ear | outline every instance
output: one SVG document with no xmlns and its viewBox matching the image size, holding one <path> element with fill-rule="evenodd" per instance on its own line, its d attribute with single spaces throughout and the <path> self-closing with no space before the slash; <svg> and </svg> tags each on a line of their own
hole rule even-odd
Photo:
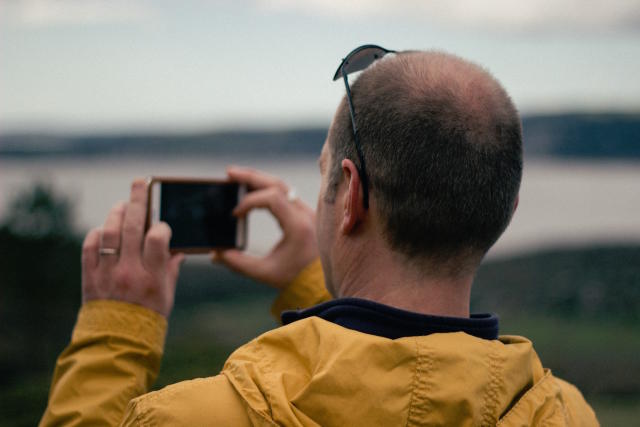
<svg viewBox="0 0 640 427">
<path fill-rule="evenodd" d="M 361 189 L 361 180 L 357 169 L 354 163 L 348 159 L 343 159 L 341 164 L 342 168 L 343 178 L 347 186 L 343 199 L 343 214 L 341 228 L 342 234 L 350 234 L 364 218 L 365 211 L 364 210 Z"/>
</svg>

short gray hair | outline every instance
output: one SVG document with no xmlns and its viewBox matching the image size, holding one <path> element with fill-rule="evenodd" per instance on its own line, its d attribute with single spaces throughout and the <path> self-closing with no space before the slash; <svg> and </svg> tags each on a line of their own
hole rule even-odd
<svg viewBox="0 0 640 427">
<path fill-rule="evenodd" d="M 520 120 L 517 111 L 505 90 L 489 73 L 479 66 L 450 54 L 433 51 L 424 52 L 408 51 L 382 58 L 364 71 L 351 87 L 359 134 L 366 163 L 372 201 L 384 224 L 386 238 L 391 247 L 412 259 L 425 257 L 445 261 L 474 253 L 477 263 L 498 238 L 510 222 L 522 175 L 522 141 Z M 326 198 L 329 203 L 334 201 L 337 188 L 342 178 L 341 159 L 348 158 L 358 165 L 348 108 L 343 97 L 328 137 L 333 161 L 329 170 L 329 185 Z"/>
</svg>

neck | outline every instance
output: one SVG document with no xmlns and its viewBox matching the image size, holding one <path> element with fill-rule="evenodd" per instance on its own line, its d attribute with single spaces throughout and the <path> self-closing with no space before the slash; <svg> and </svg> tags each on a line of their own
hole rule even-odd
<svg viewBox="0 0 640 427">
<path fill-rule="evenodd" d="M 366 299 L 402 309 L 424 314 L 458 317 L 469 317 L 470 292 L 473 279 L 473 274 L 452 278 L 440 273 L 437 265 L 418 265 L 409 262 L 401 255 L 387 249 L 385 244 L 372 244 L 368 242 L 367 247 L 359 251 L 354 248 L 345 252 L 352 254 L 347 261 L 343 259 L 345 267 L 339 280 L 338 293 L 340 297 L 353 297 Z"/>
</svg>

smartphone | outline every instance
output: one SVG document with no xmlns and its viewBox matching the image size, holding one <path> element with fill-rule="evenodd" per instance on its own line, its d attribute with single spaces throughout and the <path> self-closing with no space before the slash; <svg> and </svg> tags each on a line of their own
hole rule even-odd
<svg viewBox="0 0 640 427">
<path fill-rule="evenodd" d="M 232 212 L 247 191 L 246 185 L 222 180 L 218 180 L 160 177 L 149 177 L 149 200 L 147 225 L 161 221 L 165 222 L 173 229 L 169 247 L 172 252 L 205 253 L 215 249 L 235 248 L 244 249 L 247 243 L 247 219 L 233 216 Z"/>
</svg>

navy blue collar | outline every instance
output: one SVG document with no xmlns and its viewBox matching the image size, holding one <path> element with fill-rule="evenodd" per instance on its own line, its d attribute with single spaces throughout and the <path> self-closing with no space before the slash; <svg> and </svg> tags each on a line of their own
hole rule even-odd
<svg viewBox="0 0 640 427">
<path fill-rule="evenodd" d="M 434 333 L 463 332 L 484 339 L 498 339 L 498 317 L 493 314 L 473 314 L 468 318 L 436 316 L 421 314 L 400 309 L 368 300 L 353 298 L 342 298 L 332 300 L 307 309 L 286 311 L 280 316 L 284 325 L 312 316 L 316 316 L 344 327 L 368 334 L 394 339 L 411 336 L 422 336 Z"/>
</svg>

